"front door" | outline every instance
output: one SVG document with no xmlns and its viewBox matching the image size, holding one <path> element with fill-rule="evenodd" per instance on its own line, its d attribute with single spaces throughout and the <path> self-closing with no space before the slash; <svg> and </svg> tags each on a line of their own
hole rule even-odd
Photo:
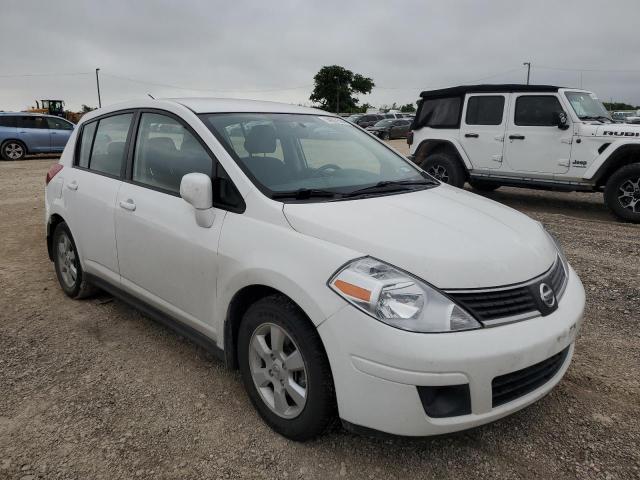
<svg viewBox="0 0 640 480">
<path fill-rule="evenodd" d="M 543 174 L 559 174 L 566 173 L 569 168 L 573 127 L 570 123 L 569 128 L 563 130 L 558 127 L 558 115 L 564 111 L 559 100 L 556 95 L 548 94 L 512 94 L 511 108 L 505 141 L 505 159 L 511 171 L 518 172 L 529 172 Z"/>
<path fill-rule="evenodd" d="M 115 218 L 118 256 L 122 287 L 165 312 L 194 327 L 211 328 L 215 301 L 217 266 L 217 246 L 225 214 L 225 210 L 216 210 L 214 224 L 209 229 L 197 226 L 193 207 L 180 197 L 179 192 L 182 176 L 193 171 L 211 175 L 214 162 L 195 135 L 178 118 L 155 112 L 143 112 L 140 117 L 130 173 L 130 183 L 123 183 L 118 194 Z"/>
<path fill-rule="evenodd" d="M 475 94 L 466 96 L 460 131 L 460 142 L 475 170 L 493 170 L 502 168 L 504 140 L 506 124 L 506 118 L 507 96 L 499 94 Z"/>
<path fill-rule="evenodd" d="M 17 124 L 17 128 L 18 138 L 24 142 L 29 153 L 44 153 L 50 151 L 50 137 L 48 125 L 44 116 L 32 115 L 23 115 L 18 117 Z"/>
</svg>

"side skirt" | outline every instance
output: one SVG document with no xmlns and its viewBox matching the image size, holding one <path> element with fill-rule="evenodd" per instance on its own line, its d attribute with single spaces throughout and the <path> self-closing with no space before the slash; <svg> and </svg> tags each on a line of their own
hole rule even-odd
<svg viewBox="0 0 640 480">
<path fill-rule="evenodd" d="M 575 191 L 580 191 L 589 192 L 598 191 L 593 185 L 585 183 L 573 182 L 565 182 L 554 180 L 550 180 L 530 178 L 509 177 L 503 176 L 497 176 L 486 174 L 472 174 L 470 176 L 470 180 L 480 180 L 503 186 L 517 187 L 541 190 L 562 191 L 568 192 Z"/>
<path fill-rule="evenodd" d="M 146 315 L 155 321 L 171 329 L 190 340 L 214 355 L 226 364 L 226 360 L 224 351 L 218 347 L 212 339 L 193 328 L 168 315 L 167 314 L 106 281 L 92 274 L 85 274 L 88 282 L 104 290 L 115 297 L 132 306 Z"/>
</svg>

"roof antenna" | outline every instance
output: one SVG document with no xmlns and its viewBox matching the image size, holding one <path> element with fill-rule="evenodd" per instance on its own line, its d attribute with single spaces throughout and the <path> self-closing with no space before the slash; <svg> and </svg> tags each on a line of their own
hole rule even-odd
<svg viewBox="0 0 640 480">
<path fill-rule="evenodd" d="M 150 93 L 147 93 L 147 94 L 150 98 L 155 100 L 155 96 L 154 98 Z"/>
</svg>

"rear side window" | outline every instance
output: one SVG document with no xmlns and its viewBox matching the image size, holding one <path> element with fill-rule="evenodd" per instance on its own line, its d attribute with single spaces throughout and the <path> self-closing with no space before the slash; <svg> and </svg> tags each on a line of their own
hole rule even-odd
<svg viewBox="0 0 640 480">
<path fill-rule="evenodd" d="M 112 176 L 120 176 L 121 171 L 125 154 L 125 146 L 133 114 L 128 113 L 107 117 L 99 120 L 96 131 L 90 158 L 89 169 Z"/>
<path fill-rule="evenodd" d="M 15 128 L 17 125 L 16 118 L 15 116 L 1 115 L 0 116 L 0 127 L 8 127 Z"/>
<path fill-rule="evenodd" d="M 164 115 L 152 113 L 143 113 L 139 125 L 134 158 L 132 179 L 138 183 L 168 191 L 179 195 L 180 183 L 183 176 L 189 173 L 198 172 L 211 176 L 213 163 L 210 156 L 192 133 L 174 118 Z"/>
<path fill-rule="evenodd" d="M 505 100 L 505 96 L 473 96 L 468 99 L 465 121 L 467 125 L 498 125 L 502 124 L 503 115 Z"/>
<path fill-rule="evenodd" d="M 73 129 L 73 125 L 68 122 L 64 121 L 64 120 L 52 117 L 46 117 L 47 122 L 50 129 L 66 130 L 71 130 Z"/>
<path fill-rule="evenodd" d="M 519 126 L 556 126 L 558 123 L 558 114 L 563 111 L 559 101 L 555 96 L 547 95 L 533 96 L 521 96 L 517 98 L 515 110 L 514 123 Z"/>
<path fill-rule="evenodd" d="M 79 167 L 88 168 L 89 166 L 89 160 L 93 141 L 97 124 L 96 122 L 91 122 L 93 123 L 85 124 L 82 131 L 82 135 L 80 143 L 79 155 L 77 163 Z"/>
<path fill-rule="evenodd" d="M 45 117 L 35 116 L 22 116 L 18 118 L 17 124 L 18 128 L 29 129 L 47 129 L 49 128 Z"/>
<path fill-rule="evenodd" d="M 459 97 L 447 97 L 449 98 L 427 99 L 423 100 L 418 114 L 417 123 L 419 127 L 427 126 L 437 128 L 458 128 L 460 121 L 462 99 Z"/>
</svg>

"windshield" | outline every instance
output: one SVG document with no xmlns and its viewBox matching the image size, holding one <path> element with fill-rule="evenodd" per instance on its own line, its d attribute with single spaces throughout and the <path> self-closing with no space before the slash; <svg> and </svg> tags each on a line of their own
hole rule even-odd
<svg viewBox="0 0 640 480">
<path fill-rule="evenodd" d="M 382 120 L 376 123 L 374 126 L 379 127 L 385 127 L 390 125 L 396 120 L 392 119 L 384 119 L 386 120 Z"/>
<path fill-rule="evenodd" d="M 610 119 L 609 113 L 605 108 L 600 100 L 593 93 L 579 92 L 564 92 L 568 100 L 576 114 L 580 119 L 599 119 L 603 117 L 609 119 Z"/>
<path fill-rule="evenodd" d="M 223 144 L 225 148 L 258 187 L 269 196 L 284 192 L 305 192 L 307 196 L 320 196 L 311 194 L 338 195 L 351 194 L 366 187 L 368 194 L 383 193 L 388 194 L 390 189 L 389 183 L 396 183 L 396 190 L 423 188 L 427 185 L 433 186 L 434 181 L 412 164 L 363 131 L 342 119 L 334 117 L 297 114 L 225 113 L 199 115 L 205 124 Z M 367 187 L 383 187 L 384 192 L 375 192 Z M 396 182 L 405 182 L 401 189 Z"/>
<path fill-rule="evenodd" d="M 362 114 L 355 114 L 357 115 L 352 115 L 347 118 L 348 121 L 354 122 L 361 118 L 364 115 Z"/>
</svg>

